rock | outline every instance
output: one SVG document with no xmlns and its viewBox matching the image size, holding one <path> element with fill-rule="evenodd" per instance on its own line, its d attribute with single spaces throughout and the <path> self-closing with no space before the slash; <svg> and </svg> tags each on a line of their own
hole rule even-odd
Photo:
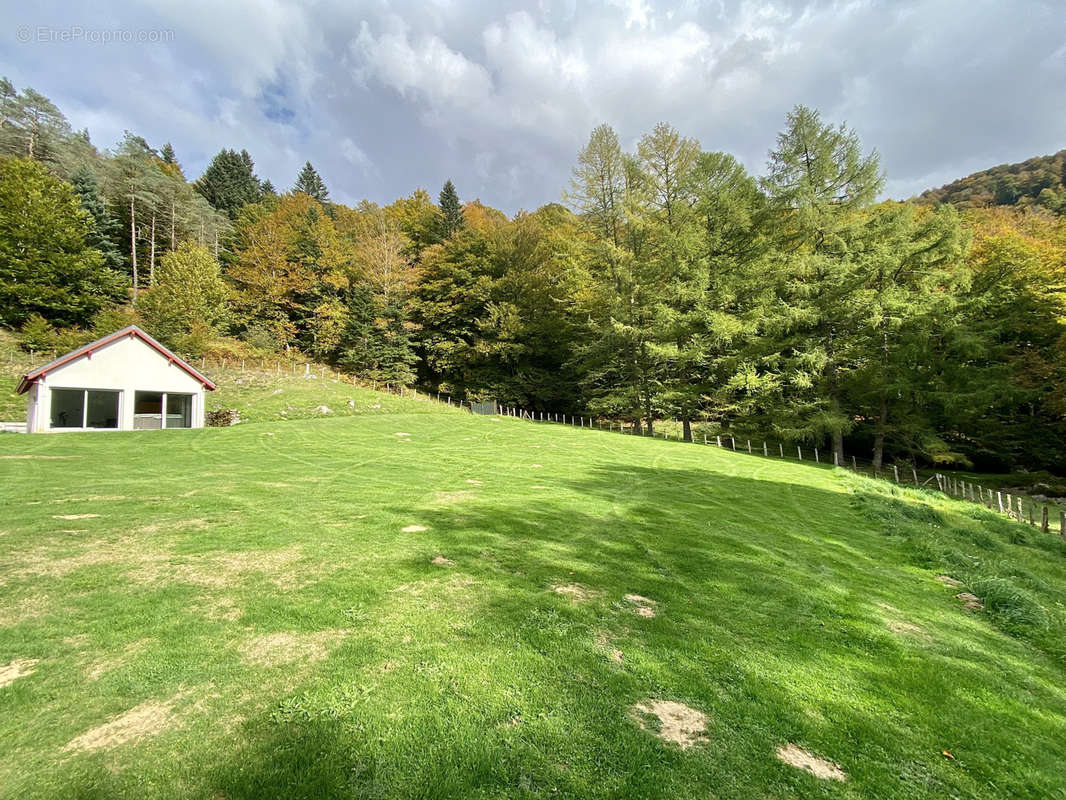
<svg viewBox="0 0 1066 800">
<path fill-rule="evenodd" d="M 316 408 L 317 413 L 322 414 L 328 414 L 332 413 L 331 409 L 325 405 L 321 405 Z"/>
</svg>

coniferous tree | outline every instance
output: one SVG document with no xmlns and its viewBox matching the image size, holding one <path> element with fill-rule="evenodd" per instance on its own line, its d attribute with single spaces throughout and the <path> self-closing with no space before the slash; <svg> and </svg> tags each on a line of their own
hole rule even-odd
<svg viewBox="0 0 1066 800">
<path fill-rule="evenodd" d="M 301 170 L 292 191 L 301 192 L 306 194 L 324 205 L 329 202 L 329 193 L 321 177 L 308 160 Z"/>
<path fill-rule="evenodd" d="M 261 193 L 264 198 L 277 196 L 277 192 L 271 181 L 268 179 L 262 182 L 261 187 Z"/>
<path fill-rule="evenodd" d="M 260 183 L 254 172 L 254 165 L 250 156 L 245 149 L 240 152 L 224 149 L 217 154 L 203 174 L 195 183 L 196 190 L 215 208 L 233 220 L 244 206 L 259 201 L 261 194 Z"/>
<path fill-rule="evenodd" d="M 443 186 L 439 195 L 439 205 L 441 217 L 440 228 L 440 236 L 442 240 L 448 239 L 461 229 L 465 223 L 463 211 L 456 189 L 451 180 L 447 180 Z"/>
<path fill-rule="evenodd" d="M 117 244 L 118 224 L 100 195 L 98 182 L 92 171 L 84 167 L 73 176 L 71 183 L 78 195 L 82 208 L 89 214 L 90 224 L 85 241 L 103 255 L 105 265 L 117 273 L 122 271 L 124 259 Z"/>
<path fill-rule="evenodd" d="M 827 436 L 836 459 L 843 462 L 843 435 L 853 426 L 854 416 L 843 404 L 843 385 L 861 357 L 861 326 L 866 313 L 858 292 L 867 279 L 860 256 L 854 245 L 862 227 L 861 212 L 873 202 L 884 183 L 876 152 L 863 155 L 857 135 L 845 127 L 823 124 L 817 112 L 799 105 L 788 116 L 786 130 L 779 134 L 763 183 L 775 224 L 775 251 L 771 262 L 778 290 L 764 318 L 764 351 L 760 355 L 762 387 L 778 404 L 774 412 L 777 428 L 785 437 L 818 441 Z M 749 365 L 742 383 L 751 387 L 754 378 Z"/>
</svg>

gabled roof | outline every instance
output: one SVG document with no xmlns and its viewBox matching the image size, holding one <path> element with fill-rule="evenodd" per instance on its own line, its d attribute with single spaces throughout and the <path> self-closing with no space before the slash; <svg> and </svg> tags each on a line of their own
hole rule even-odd
<svg viewBox="0 0 1066 800">
<path fill-rule="evenodd" d="M 217 387 L 213 382 L 137 326 L 132 325 L 74 350 L 24 375 L 18 384 L 17 393 L 25 393 L 35 383 L 45 377 L 51 372 L 83 357 L 87 357 L 100 348 L 126 337 L 139 339 L 197 380 L 201 382 L 205 389 L 213 390 Z"/>
</svg>

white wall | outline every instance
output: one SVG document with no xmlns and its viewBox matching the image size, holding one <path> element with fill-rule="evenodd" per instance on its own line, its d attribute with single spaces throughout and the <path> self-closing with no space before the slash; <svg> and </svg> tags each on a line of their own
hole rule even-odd
<svg viewBox="0 0 1066 800">
<path fill-rule="evenodd" d="M 135 391 L 168 392 L 193 395 L 191 427 L 203 427 L 205 390 L 198 380 L 139 338 L 123 337 L 52 371 L 38 381 L 28 392 L 27 427 L 28 432 L 50 431 L 51 409 L 51 389 L 59 388 L 112 390 L 121 392 L 119 403 L 119 430 L 133 429 Z"/>
</svg>

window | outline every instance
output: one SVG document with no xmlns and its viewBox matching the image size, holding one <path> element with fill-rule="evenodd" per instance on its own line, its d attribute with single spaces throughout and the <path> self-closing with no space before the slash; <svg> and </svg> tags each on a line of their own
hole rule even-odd
<svg viewBox="0 0 1066 800">
<path fill-rule="evenodd" d="M 88 390 L 86 408 L 86 428 L 118 429 L 119 405 L 119 392 L 113 391 L 102 391 Z"/>
<path fill-rule="evenodd" d="M 135 395 L 134 410 L 134 429 L 158 429 L 162 427 L 163 402 L 164 394 L 157 392 L 136 391 Z"/>
<path fill-rule="evenodd" d="M 192 427 L 192 395 L 141 391 L 135 392 L 134 429 L 187 428 Z"/>
<path fill-rule="evenodd" d="M 52 389 L 51 394 L 51 428 L 84 428 L 84 409 L 85 391 L 73 389 Z"/>
<path fill-rule="evenodd" d="M 165 423 L 165 428 L 191 428 L 192 414 L 192 395 L 166 393 L 165 406 L 166 410 Z"/>
<path fill-rule="evenodd" d="M 113 391 L 74 389 L 53 389 L 51 393 L 51 428 L 62 428 L 118 429 L 119 392 Z"/>
</svg>

